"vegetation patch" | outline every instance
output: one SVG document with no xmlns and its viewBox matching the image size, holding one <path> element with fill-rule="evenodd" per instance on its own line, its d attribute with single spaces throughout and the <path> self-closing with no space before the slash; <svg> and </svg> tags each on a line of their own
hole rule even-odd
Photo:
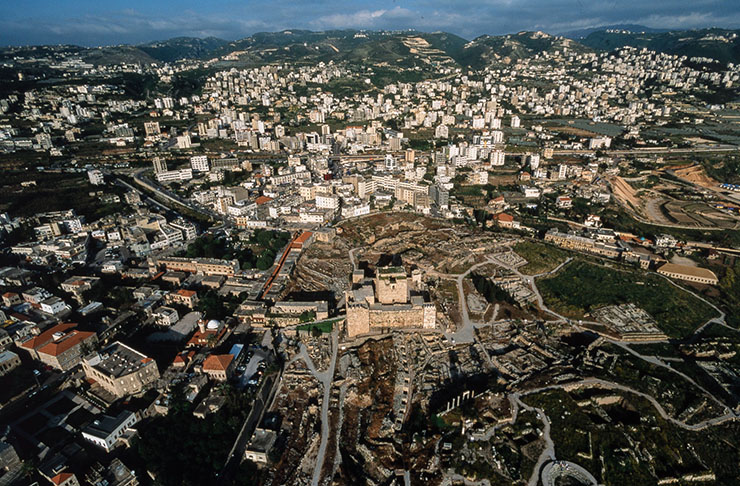
<svg viewBox="0 0 740 486">
<path fill-rule="evenodd" d="M 530 275 L 534 275 L 551 271 L 566 260 L 568 256 L 568 252 L 550 245 L 528 241 L 523 241 L 516 244 L 513 249 L 518 255 L 527 260 L 528 263 L 518 269 L 522 273 Z"/>
<path fill-rule="evenodd" d="M 537 285 L 547 306 L 558 313 L 576 318 L 587 317 L 591 311 L 603 306 L 632 303 L 643 309 L 654 317 L 662 331 L 671 337 L 681 338 L 691 333 L 700 325 L 716 315 L 715 311 L 707 304 L 687 292 L 678 290 L 676 286 L 658 275 L 605 267 L 580 260 L 576 260 L 555 275 L 539 281 Z"/>
</svg>

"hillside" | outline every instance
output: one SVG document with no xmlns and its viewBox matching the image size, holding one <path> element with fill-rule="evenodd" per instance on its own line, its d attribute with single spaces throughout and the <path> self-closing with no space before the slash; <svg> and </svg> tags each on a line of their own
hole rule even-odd
<svg viewBox="0 0 740 486">
<path fill-rule="evenodd" d="M 713 58 L 723 63 L 740 63 L 740 30 L 712 29 L 702 29 L 687 31 L 673 31 L 658 33 L 632 33 L 599 31 L 591 33 L 581 42 L 585 45 L 598 50 L 612 50 L 624 46 L 643 47 L 660 52 L 679 55 Z"/>
<path fill-rule="evenodd" d="M 461 52 L 466 40 L 449 33 L 424 33 L 411 31 L 402 33 L 378 32 L 363 32 L 351 30 L 341 30 L 317 32 L 295 30 L 271 33 L 260 33 L 228 44 L 215 51 L 214 55 L 221 57 L 225 61 L 238 61 L 244 63 L 294 62 L 301 63 L 309 63 L 334 60 L 341 60 L 372 65 L 384 65 L 404 67 L 421 67 L 445 64 L 455 64 L 455 57 Z"/>
<path fill-rule="evenodd" d="M 510 35 L 498 36 L 481 36 L 467 44 L 458 59 L 461 64 L 476 68 L 480 68 L 486 65 L 503 62 L 505 63 L 519 59 L 532 57 L 547 51 L 551 54 L 558 50 L 561 54 L 568 52 L 586 52 L 590 49 L 571 39 L 559 36 L 554 36 L 541 32 L 525 32 Z"/>
<path fill-rule="evenodd" d="M 480 68 L 493 64 L 507 63 L 547 52 L 551 55 L 572 52 L 609 51 L 624 46 L 643 47 L 660 52 L 682 55 L 714 58 L 724 63 L 740 63 L 740 30 L 709 29 L 686 31 L 658 31 L 636 26 L 626 26 L 636 30 L 598 30 L 577 41 L 567 37 L 528 31 L 498 36 L 483 35 L 469 42 L 459 36 L 445 32 L 328 30 L 324 31 L 288 30 L 277 32 L 262 32 L 231 42 L 212 37 L 205 38 L 181 37 L 134 46 L 125 45 L 91 48 L 75 46 L 33 46 L 0 48 L 0 60 L 10 60 L 16 57 L 61 59 L 72 55 L 94 64 L 174 62 L 185 59 L 218 59 L 220 64 L 250 66 L 284 62 L 300 64 L 336 61 L 342 61 L 388 69 L 396 67 L 431 71 L 442 66 L 460 66 Z"/>
<path fill-rule="evenodd" d="M 161 41 L 136 46 L 142 51 L 157 60 L 167 62 L 172 62 L 183 59 L 203 59 L 212 57 L 216 51 L 228 44 L 228 41 L 212 37 L 203 38 L 185 37 L 179 37 Z"/>
</svg>

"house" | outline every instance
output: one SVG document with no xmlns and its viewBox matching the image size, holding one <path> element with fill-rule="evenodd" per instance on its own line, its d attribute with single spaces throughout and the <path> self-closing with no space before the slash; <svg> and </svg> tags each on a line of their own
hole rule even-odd
<svg viewBox="0 0 740 486">
<path fill-rule="evenodd" d="M 261 428 L 257 428 L 254 433 L 245 451 L 245 458 L 253 462 L 260 464 L 266 464 L 268 461 L 268 456 L 270 451 L 276 440 L 277 436 L 276 432 L 271 430 Z"/>
<path fill-rule="evenodd" d="M 492 224 L 495 224 L 500 227 L 505 228 L 509 228 L 519 227 L 519 223 L 515 222 L 513 216 L 505 213 L 501 213 L 493 215 Z"/>
<path fill-rule="evenodd" d="M 34 287 L 23 292 L 22 294 L 23 300 L 32 304 L 36 305 L 40 305 L 42 301 L 52 296 L 48 291 L 40 287 Z"/>
<path fill-rule="evenodd" d="M 181 304 L 193 309 L 198 301 L 197 292 L 191 290 L 181 289 L 174 292 L 167 294 L 167 298 L 168 302 Z"/>
<path fill-rule="evenodd" d="M 67 305 L 60 297 L 52 296 L 40 302 L 41 311 L 47 314 L 54 315 L 60 314 L 68 309 Z"/>
<path fill-rule="evenodd" d="M 65 371 L 74 367 L 80 362 L 85 350 L 94 347 L 97 343 L 97 335 L 93 332 L 87 332 L 76 330 L 77 324 L 71 323 L 63 323 L 52 327 L 36 336 L 28 339 L 20 344 L 19 348 L 29 353 L 31 357 L 57 369 Z"/>
<path fill-rule="evenodd" d="M 5 292 L 2 297 L 4 306 L 9 307 L 19 304 L 23 302 L 21 298 L 17 293 L 13 292 Z"/>
<path fill-rule="evenodd" d="M 2 351 L 0 354 L 0 376 L 3 376 L 9 373 L 14 369 L 18 367 L 21 363 L 20 359 L 18 355 L 10 351 Z"/>
<path fill-rule="evenodd" d="M 115 417 L 102 414 L 81 432 L 84 439 L 102 448 L 108 453 L 116 446 L 118 441 L 128 429 L 138 422 L 136 414 L 129 411 L 122 411 Z"/>
<path fill-rule="evenodd" d="M 184 351 L 178 354 L 174 359 L 172 365 L 173 368 L 186 368 L 192 361 L 196 353 L 193 349 L 189 351 Z"/>
<path fill-rule="evenodd" d="M 226 402 L 226 396 L 219 394 L 212 394 L 203 399 L 199 405 L 194 409 L 193 414 L 196 418 L 204 419 L 209 414 L 217 412 Z"/>
<path fill-rule="evenodd" d="M 209 355 L 204 361 L 202 365 L 202 371 L 211 378 L 217 381 L 225 381 L 231 376 L 235 362 L 233 354 L 223 354 L 221 355 Z"/>
<path fill-rule="evenodd" d="M 158 325 L 168 327 L 176 323 L 179 319 L 179 315 L 176 309 L 169 307 L 161 306 L 155 310 L 153 314 L 155 321 Z"/>
<path fill-rule="evenodd" d="M 75 475 L 71 473 L 63 472 L 54 476 L 50 479 L 51 483 L 56 486 L 81 486 Z"/>
<path fill-rule="evenodd" d="M 61 288 L 66 292 L 73 294 L 76 297 L 81 297 L 83 293 L 92 288 L 99 283 L 100 279 L 99 277 L 80 276 L 74 276 L 61 283 Z"/>
<path fill-rule="evenodd" d="M 558 196 L 556 200 L 556 204 L 557 208 L 562 209 L 567 209 L 572 207 L 572 200 L 570 197 L 566 196 Z"/>
</svg>

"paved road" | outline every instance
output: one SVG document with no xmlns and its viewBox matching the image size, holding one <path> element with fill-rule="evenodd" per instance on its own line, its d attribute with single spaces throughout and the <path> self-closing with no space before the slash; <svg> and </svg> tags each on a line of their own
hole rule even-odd
<svg viewBox="0 0 740 486">
<path fill-rule="evenodd" d="M 184 207 L 190 210 L 208 217 L 219 219 L 223 217 L 222 216 L 197 206 L 184 199 L 177 197 L 171 195 L 160 186 L 147 180 L 142 174 L 148 169 L 141 169 L 133 174 L 133 179 L 137 184 L 155 193 L 159 196 L 176 205 Z"/>
<path fill-rule="evenodd" d="M 605 151 L 607 155 L 639 155 L 662 154 L 689 153 L 737 152 L 740 148 L 735 146 L 723 146 L 721 147 L 693 148 L 678 148 L 656 147 L 648 147 L 639 149 L 621 150 L 609 150 Z M 595 154 L 596 150 L 581 149 L 583 150 L 557 150 L 553 151 L 553 155 L 576 155 Z"/>
</svg>

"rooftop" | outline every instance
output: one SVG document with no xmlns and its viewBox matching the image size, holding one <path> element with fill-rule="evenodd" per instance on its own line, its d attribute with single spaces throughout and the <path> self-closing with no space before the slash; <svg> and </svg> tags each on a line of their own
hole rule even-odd
<svg viewBox="0 0 740 486">
<path fill-rule="evenodd" d="M 74 330 L 57 340 L 55 340 L 39 348 L 37 352 L 52 356 L 58 356 L 88 339 L 95 336 L 95 332 L 87 332 Z"/>
<path fill-rule="evenodd" d="M 56 333 L 66 333 L 75 328 L 78 325 L 74 323 L 62 323 L 48 329 L 37 336 L 26 341 L 21 344 L 21 347 L 28 349 L 36 349 L 50 342 Z"/>
<path fill-rule="evenodd" d="M 108 438 L 119 427 L 133 415 L 133 412 L 123 410 L 117 416 L 101 415 L 97 418 L 88 426 L 84 430 L 85 433 L 104 440 Z"/>
<path fill-rule="evenodd" d="M 223 371 L 227 370 L 234 358 L 234 355 L 230 354 L 225 354 L 223 355 L 211 355 L 206 358 L 203 363 L 202 367 L 204 371 Z"/>
<path fill-rule="evenodd" d="M 705 268 L 669 263 L 667 263 L 659 268 L 660 272 L 680 274 L 690 276 L 716 280 L 717 276 L 710 270 Z"/>
<path fill-rule="evenodd" d="M 127 375 L 139 369 L 151 361 L 152 359 L 119 342 L 115 342 L 103 350 L 95 357 L 87 361 L 89 364 L 105 374 L 116 378 Z"/>
</svg>

